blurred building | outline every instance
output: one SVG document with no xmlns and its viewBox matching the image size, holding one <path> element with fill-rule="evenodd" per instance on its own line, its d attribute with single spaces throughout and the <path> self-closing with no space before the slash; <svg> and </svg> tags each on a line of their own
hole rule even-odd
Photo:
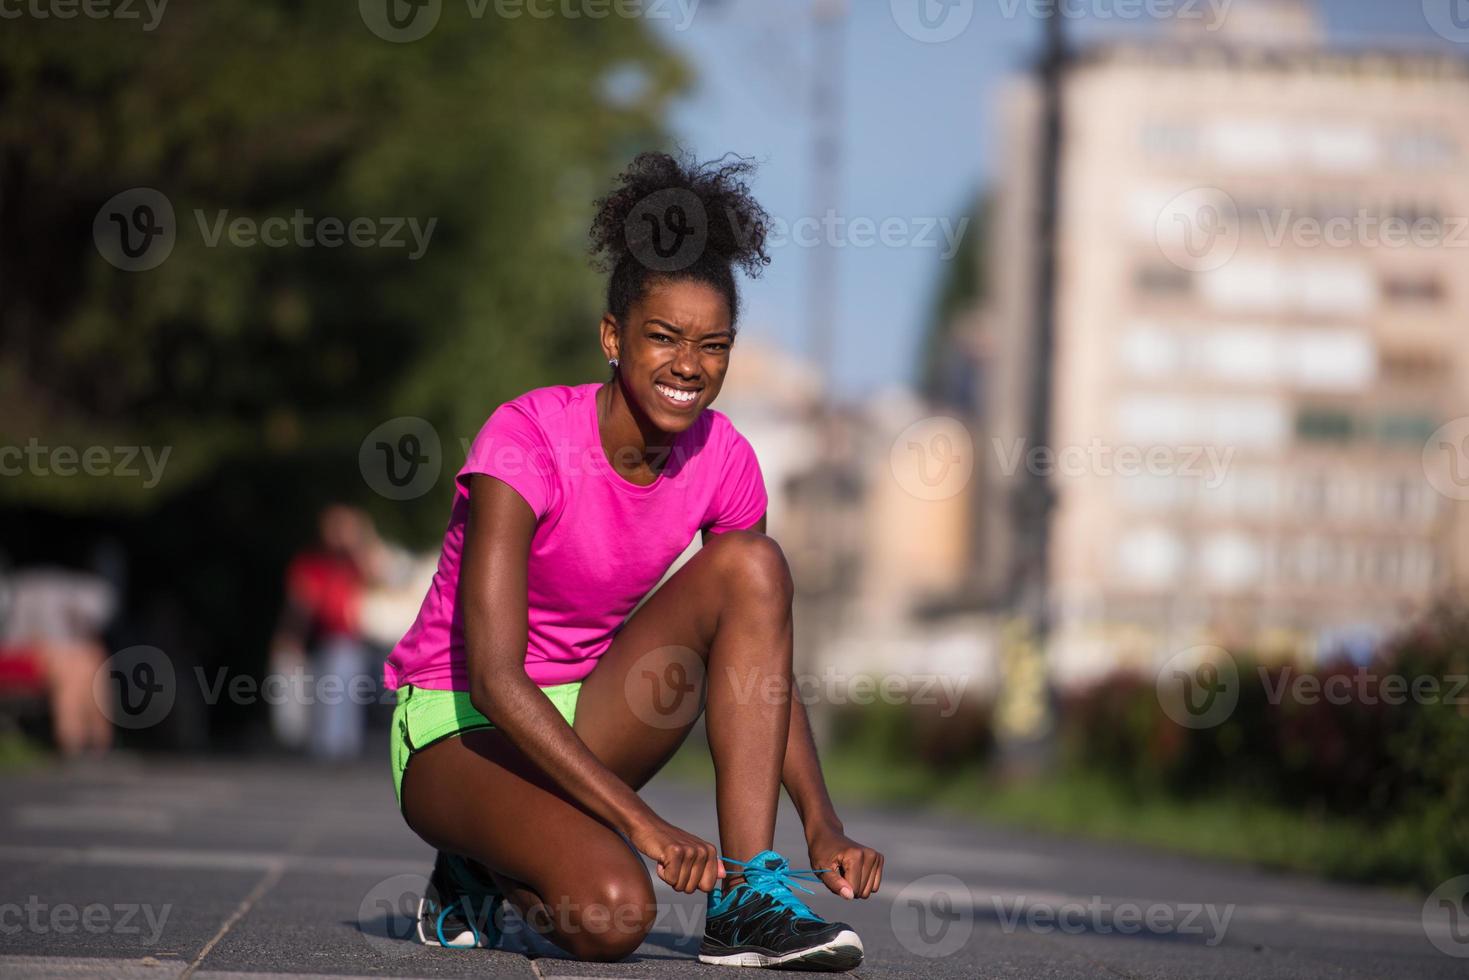
<svg viewBox="0 0 1469 980">
<path fill-rule="evenodd" d="M 1330 50 L 1307 3 L 1238 0 L 1216 33 L 1106 42 L 1073 52 L 1065 60 L 1058 211 L 1055 349 L 1048 373 L 1052 427 L 1043 447 L 1025 412 L 1035 367 L 1035 251 L 1041 121 L 1038 84 L 1022 79 L 1004 94 L 1001 161 L 991 233 L 990 297 L 981 320 L 983 442 L 976 573 L 983 594 L 1004 596 L 1016 551 L 1014 504 L 1028 469 L 1042 468 L 1055 492 L 1048 555 L 1052 670 L 1064 684 L 1123 665 L 1145 667 L 1201 642 L 1305 657 L 1372 642 L 1440 596 L 1469 584 L 1469 520 L 1426 476 L 1425 440 L 1440 426 L 1469 412 L 1469 274 L 1469 113 L 1469 63 L 1449 55 L 1388 50 Z"/>
<path fill-rule="evenodd" d="M 717 405 L 756 448 L 770 498 L 768 532 L 781 543 L 796 582 L 796 646 L 798 671 L 832 677 L 835 688 L 863 674 L 963 678 L 966 697 L 993 686 L 993 631 L 986 617 L 970 608 L 953 610 L 944 606 L 969 573 L 973 482 L 952 473 L 942 485 L 925 486 L 917 474 L 923 462 L 907 453 L 902 436 L 913 424 L 927 425 L 935 411 L 916 395 L 901 388 L 880 392 L 858 406 L 833 405 L 826 420 L 818 413 L 826 399 L 818 371 L 792 354 L 742 339 Z M 922 428 L 913 441 L 925 453 L 930 432 Z M 962 446 L 963 465 L 972 466 L 972 451 Z"/>
</svg>

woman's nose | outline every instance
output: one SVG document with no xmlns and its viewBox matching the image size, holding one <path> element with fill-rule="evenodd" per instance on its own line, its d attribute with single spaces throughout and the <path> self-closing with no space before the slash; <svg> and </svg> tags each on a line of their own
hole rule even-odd
<svg viewBox="0 0 1469 980">
<path fill-rule="evenodd" d="M 671 368 L 677 373 L 686 377 L 696 377 L 699 372 L 699 359 L 694 350 L 689 346 L 681 345 L 675 355 Z"/>
</svg>

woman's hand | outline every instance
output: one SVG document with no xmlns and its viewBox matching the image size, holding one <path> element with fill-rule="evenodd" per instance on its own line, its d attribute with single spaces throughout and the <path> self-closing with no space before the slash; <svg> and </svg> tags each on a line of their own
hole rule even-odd
<svg viewBox="0 0 1469 980">
<path fill-rule="evenodd" d="M 808 835 L 809 854 L 812 869 L 831 869 L 820 876 L 830 890 L 846 899 L 867 898 L 880 887 L 884 862 L 883 855 L 874 849 L 860 844 L 849 838 L 839 829 L 823 827 Z"/>
<path fill-rule="evenodd" d="M 635 848 L 655 862 L 659 876 L 679 893 L 691 893 L 696 890 L 710 892 L 725 874 L 716 846 L 651 815 L 629 835 Z"/>
</svg>

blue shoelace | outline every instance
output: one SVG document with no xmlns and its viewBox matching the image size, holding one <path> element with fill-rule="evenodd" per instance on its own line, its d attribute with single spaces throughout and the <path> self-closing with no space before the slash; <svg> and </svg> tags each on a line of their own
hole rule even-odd
<svg viewBox="0 0 1469 980">
<path fill-rule="evenodd" d="M 802 881 L 820 883 L 819 875 L 830 869 L 792 869 L 784 857 L 767 850 L 750 862 L 721 857 L 724 863 L 740 867 L 747 885 L 755 891 L 769 897 L 780 907 L 801 918 L 823 921 L 795 895 L 792 888 L 814 895 L 814 890 L 805 886 Z M 773 864 L 764 859 L 767 854 L 777 859 Z"/>
<path fill-rule="evenodd" d="M 469 946 L 453 945 L 449 943 L 444 931 L 446 917 L 452 912 L 456 911 L 456 907 L 452 905 L 447 905 L 442 908 L 437 917 L 436 927 L 437 937 L 441 946 L 445 948 L 456 949 L 478 948 L 481 938 L 479 931 L 475 924 L 471 915 L 466 914 L 466 921 L 473 937 L 473 942 Z M 468 913 L 467 907 L 464 911 Z"/>
<path fill-rule="evenodd" d="M 456 902 L 443 906 L 437 917 L 436 930 L 440 945 L 447 948 L 462 949 L 476 948 L 485 940 L 476 923 L 475 905 L 477 900 L 488 906 L 488 923 L 493 936 L 493 921 L 494 909 L 503 899 L 492 881 L 487 881 L 471 867 L 463 857 L 456 855 L 446 855 L 451 882 L 462 893 Z M 449 945 L 444 930 L 447 916 L 458 910 L 463 916 L 473 937 L 473 942 L 470 946 Z"/>
</svg>

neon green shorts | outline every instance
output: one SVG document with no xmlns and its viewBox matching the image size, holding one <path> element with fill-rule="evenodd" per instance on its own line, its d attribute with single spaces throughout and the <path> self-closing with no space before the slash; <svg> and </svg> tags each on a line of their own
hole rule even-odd
<svg viewBox="0 0 1469 980">
<path fill-rule="evenodd" d="M 445 739 L 469 731 L 492 728 L 493 724 L 471 704 L 469 692 L 463 691 L 435 690 L 404 685 L 397 690 L 397 702 L 393 715 L 390 739 L 391 759 L 395 791 L 401 809 L 401 790 L 403 775 L 414 753 Z M 574 723 L 576 705 L 582 681 L 540 688 L 569 724 Z"/>
</svg>

